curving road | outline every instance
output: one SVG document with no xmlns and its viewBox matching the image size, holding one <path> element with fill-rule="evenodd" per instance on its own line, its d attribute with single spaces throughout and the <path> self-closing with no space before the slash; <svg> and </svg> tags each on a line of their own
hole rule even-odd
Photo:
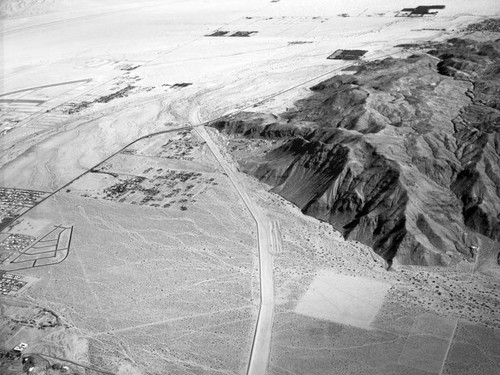
<svg viewBox="0 0 500 375">
<path fill-rule="evenodd" d="M 204 127 L 199 126 L 194 129 L 206 143 L 229 178 L 251 214 L 256 223 L 258 235 L 259 263 L 260 277 L 260 306 L 253 341 L 249 363 L 247 370 L 247 375 L 262 375 L 266 373 L 271 347 L 271 338 L 274 308 L 274 301 L 272 259 L 270 249 L 273 242 L 271 229 L 272 223 L 252 200 L 248 196 L 246 192 L 239 184 L 233 170 L 224 158 Z"/>
</svg>

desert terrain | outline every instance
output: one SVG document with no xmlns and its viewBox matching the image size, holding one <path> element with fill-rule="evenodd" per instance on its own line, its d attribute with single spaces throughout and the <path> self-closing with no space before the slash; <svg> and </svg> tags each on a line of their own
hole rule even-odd
<svg viewBox="0 0 500 375">
<path fill-rule="evenodd" d="M 35 374 L 379 374 L 496 374 L 500 372 L 500 264 L 497 260 L 498 133 L 495 100 L 498 29 L 467 26 L 500 17 L 500 7 L 492 0 L 472 2 L 444 0 L 427 15 L 407 16 L 422 3 L 367 1 L 286 0 L 228 1 L 121 1 L 9 0 L 0 4 L 1 40 L 0 69 L 0 277 L 0 374 L 17 374 L 32 368 Z M 291 150 L 308 156 L 312 148 L 289 146 L 290 137 L 306 138 L 311 129 L 346 113 L 325 110 L 333 87 L 349 90 L 349 100 L 334 102 L 333 108 L 349 109 L 361 103 L 359 91 L 369 91 L 372 107 L 385 114 L 398 108 L 401 122 L 416 117 L 415 124 L 445 132 L 478 118 L 477 105 L 493 108 L 467 139 L 480 140 L 462 152 L 473 165 L 454 191 L 474 214 L 465 224 L 453 215 L 434 220 L 438 207 L 455 204 L 450 193 L 430 181 L 433 200 L 411 183 L 408 168 L 404 187 L 411 186 L 412 210 L 395 205 L 379 206 L 382 213 L 366 225 L 353 225 L 349 234 L 342 228 L 348 216 L 324 214 L 331 192 L 313 190 L 326 182 L 309 172 L 316 159 L 303 160 L 299 168 L 284 174 Z M 346 130 L 358 133 L 352 138 L 317 132 L 314 141 L 347 140 L 357 159 L 353 171 L 367 165 L 366 185 L 395 196 L 386 162 L 365 155 L 367 141 L 396 156 L 389 133 L 377 138 L 379 122 L 365 118 Z M 369 232 L 378 223 L 391 223 L 411 211 L 408 227 L 421 252 L 398 251 L 398 247 L 377 247 Z M 410 160 L 428 174 L 431 168 L 449 176 L 437 150 L 459 148 L 449 136 L 432 150 L 412 148 L 414 157 L 435 156 L 434 164 Z M 469 48 L 447 40 L 466 37 L 486 47 L 462 54 L 487 70 L 453 60 L 459 52 L 444 49 Z M 440 92 L 414 94 L 415 87 L 438 85 Z M 394 99 L 396 85 L 408 102 L 383 105 Z M 447 120 L 463 106 L 460 123 Z M 438 115 L 422 119 L 418 115 L 429 109 Z M 345 191 L 363 196 L 365 187 Z M 263 160 L 275 167 L 263 170 Z M 328 161 L 337 154 L 325 152 Z M 28 347 L 14 350 L 22 342 Z"/>
</svg>

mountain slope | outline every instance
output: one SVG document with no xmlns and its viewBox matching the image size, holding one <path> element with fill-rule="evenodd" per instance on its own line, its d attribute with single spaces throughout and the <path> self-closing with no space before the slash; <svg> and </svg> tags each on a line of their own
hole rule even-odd
<svg viewBox="0 0 500 375">
<path fill-rule="evenodd" d="M 299 206 L 305 213 L 330 223 L 350 239 L 355 239 L 369 245 L 387 260 L 395 258 L 405 264 L 441 265 L 471 257 L 470 246 L 477 243 L 474 233 L 482 234 L 500 243 L 500 41 L 481 42 L 453 39 L 426 54 L 415 55 L 405 59 L 389 59 L 364 64 L 355 75 L 336 76 L 313 87 L 311 96 L 295 103 L 295 108 L 278 116 L 266 114 L 244 113 L 232 116 L 211 125 L 237 137 L 272 139 L 276 144 L 264 152 L 257 147 L 253 152 L 234 152 L 242 169 L 270 185 L 275 192 Z"/>
</svg>

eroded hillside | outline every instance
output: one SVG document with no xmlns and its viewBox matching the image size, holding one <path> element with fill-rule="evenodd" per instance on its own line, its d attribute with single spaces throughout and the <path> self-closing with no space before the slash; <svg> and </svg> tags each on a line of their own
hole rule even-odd
<svg viewBox="0 0 500 375">
<path fill-rule="evenodd" d="M 294 203 L 305 213 L 330 223 L 347 237 L 368 244 L 387 260 L 395 258 L 406 264 L 439 265 L 473 258 L 472 245 L 477 245 L 480 237 L 500 241 L 500 40 L 491 42 L 454 39 L 404 59 L 388 59 L 363 64 L 356 74 L 335 76 L 311 88 L 312 95 L 295 103 L 293 108 L 277 116 L 263 113 L 241 113 L 213 123 L 214 127 L 231 135 L 233 153 L 243 170 L 271 186 L 273 191 Z M 240 141 L 242 137 L 254 139 L 251 147 Z"/>
</svg>

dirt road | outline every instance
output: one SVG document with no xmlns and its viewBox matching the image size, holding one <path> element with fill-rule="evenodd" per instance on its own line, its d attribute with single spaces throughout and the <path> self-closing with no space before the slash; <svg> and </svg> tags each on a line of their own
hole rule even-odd
<svg viewBox="0 0 500 375">
<path fill-rule="evenodd" d="M 226 173 L 257 224 L 259 257 L 260 283 L 260 304 L 258 316 L 247 373 L 249 375 L 262 375 L 266 373 L 271 347 L 271 337 L 273 320 L 274 304 L 272 260 L 270 249 L 272 243 L 271 222 L 260 209 L 248 196 L 243 187 L 239 184 L 235 174 L 229 163 L 225 160 L 203 125 L 196 128 L 197 133 L 203 138 L 223 169 Z"/>
</svg>

